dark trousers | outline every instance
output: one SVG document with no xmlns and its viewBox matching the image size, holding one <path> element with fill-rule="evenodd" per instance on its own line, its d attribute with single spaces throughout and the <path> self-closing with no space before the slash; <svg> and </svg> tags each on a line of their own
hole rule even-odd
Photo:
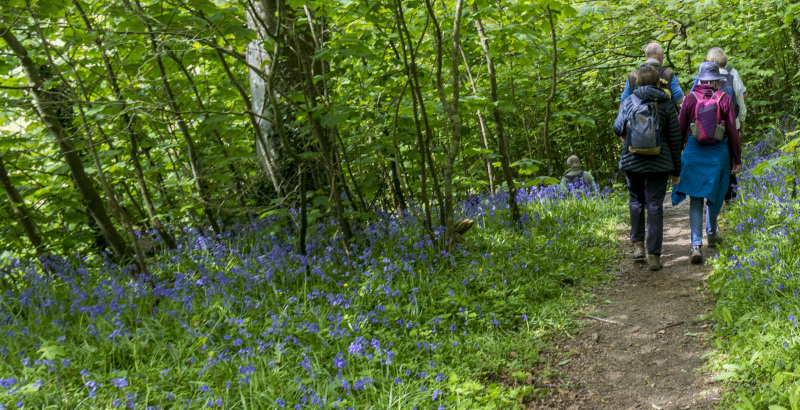
<svg viewBox="0 0 800 410">
<path fill-rule="evenodd" d="M 663 238 L 663 206 L 669 174 L 665 173 L 648 173 L 626 172 L 627 184 L 629 192 L 629 202 L 631 233 L 631 242 L 634 243 L 646 240 L 646 249 L 648 254 L 657 255 L 661 254 Z M 645 226 L 645 211 L 647 215 Z"/>
<path fill-rule="evenodd" d="M 731 200 L 736 198 L 737 194 L 738 185 L 738 181 L 735 174 L 730 176 L 730 181 L 728 189 L 726 193 L 725 200 L 726 201 L 731 201 Z"/>
</svg>

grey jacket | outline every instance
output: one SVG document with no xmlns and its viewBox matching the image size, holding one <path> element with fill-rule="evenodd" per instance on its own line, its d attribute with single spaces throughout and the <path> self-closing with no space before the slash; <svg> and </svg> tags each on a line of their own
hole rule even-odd
<svg viewBox="0 0 800 410">
<path fill-rule="evenodd" d="M 582 169 L 582 165 L 577 165 L 569 168 L 567 172 L 561 177 L 560 185 L 563 187 L 567 187 L 567 185 L 572 178 L 572 182 L 576 181 L 578 176 L 583 172 L 582 177 L 587 186 L 593 186 L 595 182 L 593 177 L 591 173 Z"/>
<path fill-rule="evenodd" d="M 664 91 L 652 86 L 645 86 L 635 89 L 634 94 L 645 102 L 656 101 L 658 108 L 658 118 L 661 131 L 662 147 L 659 155 L 651 155 L 635 154 L 628 151 L 629 142 L 627 138 L 623 146 L 619 163 L 619 170 L 642 173 L 656 173 L 667 172 L 671 175 L 676 176 L 680 174 L 682 142 L 678 120 L 674 105 L 670 103 L 670 99 Z M 634 102 L 629 98 L 623 102 L 613 126 L 614 132 L 619 136 L 627 135 L 626 123 L 629 118 Z"/>
</svg>

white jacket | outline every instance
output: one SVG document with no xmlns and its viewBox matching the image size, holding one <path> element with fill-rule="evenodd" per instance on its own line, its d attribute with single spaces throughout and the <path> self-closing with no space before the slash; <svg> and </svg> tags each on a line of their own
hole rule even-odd
<svg viewBox="0 0 800 410">
<path fill-rule="evenodd" d="M 736 120 L 736 125 L 737 129 L 741 129 L 741 124 L 745 122 L 746 115 L 747 111 L 745 103 L 744 95 L 747 91 L 738 73 L 735 69 L 728 66 L 724 69 L 720 67 L 720 73 L 724 75 L 730 73 L 733 77 L 733 87 L 736 94 L 736 98 L 739 109 L 739 113 Z M 726 69 L 730 68 L 730 70 Z"/>
</svg>

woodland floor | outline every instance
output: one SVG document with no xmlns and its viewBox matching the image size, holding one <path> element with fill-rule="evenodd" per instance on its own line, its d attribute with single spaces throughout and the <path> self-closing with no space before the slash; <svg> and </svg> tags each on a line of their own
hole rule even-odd
<svg viewBox="0 0 800 410">
<path fill-rule="evenodd" d="M 554 349 L 543 354 L 548 358 L 536 374 L 554 372 L 547 382 L 535 387 L 548 388 L 546 396 L 530 405 L 534 409 L 706 409 L 717 407 L 720 401 L 721 388 L 704 367 L 706 360 L 702 356 L 712 350 L 709 340 L 712 323 L 705 317 L 714 307 L 713 297 L 706 287 L 710 265 L 690 265 L 689 246 L 690 241 L 688 200 L 673 208 L 667 195 L 664 208 L 664 238 L 662 258 L 663 270 L 651 273 L 645 264 L 633 262 L 627 228 L 619 234 L 626 254 L 613 281 L 598 291 L 594 306 L 589 308 L 587 315 L 617 323 L 610 323 L 585 317 L 586 324 L 576 333 L 556 343 Z M 715 257 L 716 251 L 706 247 L 704 238 L 704 257 Z"/>
</svg>

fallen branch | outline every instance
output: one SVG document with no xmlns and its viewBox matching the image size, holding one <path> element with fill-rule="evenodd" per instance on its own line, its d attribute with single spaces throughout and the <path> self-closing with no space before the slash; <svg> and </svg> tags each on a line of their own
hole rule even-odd
<svg viewBox="0 0 800 410">
<path fill-rule="evenodd" d="M 684 321 L 680 321 L 666 326 L 653 332 L 653 333 L 657 333 L 676 326 L 680 325 L 684 323 Z"/>
<path fill-rule="evenodd" d="M 623 325 L 622 323 L 612 320 L 600 318 L 588 315 L 584 315 L 584 318 L 588 318 L 591 319 L 605 323 L 613 324 L 618 325 Z"/>
</svg>

